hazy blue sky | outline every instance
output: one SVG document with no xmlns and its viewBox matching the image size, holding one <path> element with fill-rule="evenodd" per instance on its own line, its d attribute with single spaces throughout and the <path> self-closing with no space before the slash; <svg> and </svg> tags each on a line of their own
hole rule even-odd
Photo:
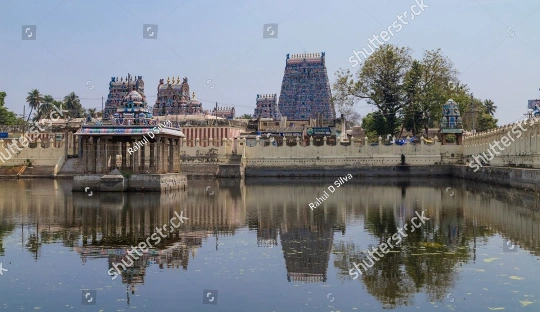
<svg viewBox="0 0 540 312">
<path fill-rule="evenodd" d="M 72 91 L 78 94 L 86 108 L 101 108 L 101 97 L 107 97 L 110 76 L 143 75 L 148 103 L 154 105 L 158 80 L 170 76 L 188 77 L 191 91 L 195 91 L 204 108 L 212 108 L 215 104 L 236 106 L 237 114 L 253 113 L 257 93 L 279 93 L 287 53 L 326 52 L 326 62 L 330 81 L 334 81 L 334 73 L 341 68 L 353 69 L 349 59 L 353 49 L 361 49 L 368 44 L 368 39 L 386 29 L 396 20 L 396 15 L 409 10 L 416 0 L 276 0 L 272 1 L 248 0 L 50 0 L 44 1 L 0 0 L 0 91 L 7 92 L 7 106 L 18 114 L 22 113 L 27 92 L 35 88 L 58 99 Z M 387 42 L 412 48 L 418 59 L 425 49 L 441 48 L 460 72 L 459 79 L 469 85 L 476 97 L 492 99 L 498 107 L 496 115 L 501 125 L 524 117 L 528 99 L 540 98 L 540 42 L 539 38 L 540 0 L 425 0 L 426 9 Z M 264 23 L 278 23 L 278 39 L 263 39 Z M 157 39 L 143 39 L 143 24 L 159 24 Z M 37 40 L 22 40 L 22 25 L 37 25 Z M 372 110 L 365 104 L 359 104 L 356 109 L 363 115 Z"/>
</svg>

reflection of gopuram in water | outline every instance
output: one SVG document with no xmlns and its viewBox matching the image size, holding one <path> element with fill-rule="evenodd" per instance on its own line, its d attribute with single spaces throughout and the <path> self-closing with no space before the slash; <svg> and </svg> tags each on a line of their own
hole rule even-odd
<svg viewBox="0 0 540 312">
<path fill-rule="evenodd" d="M 306 203 L 313 199 L 308 194 L 315 194 L 317 186 L 311 186 L 299 187 L 292 196 L 275 197 L 275 194 L 290 194 L 290 188 L 282 185 L 272 185 L 272 187 L 257 185 L 249 185 L 249 197 L 246 201 L 246 206 L 249 210 L 249 217 L 248 222 L 250 229 L 257 229 L 257 246 L 272 247 L 277 245 L 278 230 L 284 256 L 288 281 L 311 282 L 327 282 L 327 271 L 333 240 L 333 233 L 335 228 L 341 231 L 341 227 L 336 227 L 338 217 L 337 204 L 330 205 L 317 211 L 313 211 L 308 208 Z M 312 188 L 311 192 L 305 190 Z"/>
<path fill-rule="evenodd" d="M 540 256 L 540 215 L 535 194 L 466 182 L 448 190 L 449 180 L 421 180 L 348 182 L 312 211 L 308 206 L 333 182 L 280 180 L 279 184 L 250 182 L 246 185 L 230 180 L 214 182 L 211 195 L 205 190 L 209 182 L 195 181 L 185 193 L 97 193 L 92 196 L 82 193 L 71 193 L 71 185 L 65 181 L 13 181 L 14 186 L 8 189 L 0 188 L 0 254 L 10 254 L 9 244 L 3 241 L 6 236 L 20 232 L 20 248 L 39 263 L 43 253 L 56 244 L 79 253 L 82 262 L 101 259 L 103 274 L 127 255 L 127 249 L 143 241 L 159 227 L 168 223 L 176 211 L 183 211 L 188 220 L 176 231 L 168 236 L 115 279 L 114 283 L 123 283 L 129 292 L 134 293 L 137 285 L 144 284 L 147 272 L 158 267 L 162 269 L 182 268 L 186 270 L 204 243 L 213 248 L 215 237 L 234 235 L 239 228 L 254 230 L 252 243 L 265 247 L 281 246 L 288 280 L 324 282 L 333 278 L 327 271 L 329 263 L 337 269 L 339 279 L 366 289 L 368 293 L 386 306 L 413 305 L 415 296 L 424 292 L 432 302 L 439 301 L 452 292 L 462 273 L 457 269 L 462 265 L 476 261 L 476 249 L 492 240 L 499 234 L 535 256 Z M 414 211 L 424 211 L 430 220 L 405 238 L 401 245 L 378 261 L 366 272 L 353 281 L 349 273 L 352 263 L 366 260 L 368 247 L 386 240 L 414 216 Z M 354 237 L 354 243 L 346 238 L 345 225 L 363 225 L 362 237 Z"/>
</svg>

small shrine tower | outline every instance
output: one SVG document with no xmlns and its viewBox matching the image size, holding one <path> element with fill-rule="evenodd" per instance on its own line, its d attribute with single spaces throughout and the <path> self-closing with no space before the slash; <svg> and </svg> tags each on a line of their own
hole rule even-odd
<svg viewBox="0 0 540 312">
<path fill-rule="evenodd" d="M 454 134 L 456 137 L 456 145 L 462 145 L 463 126 L 458 104 L 450 98 L 443 106 L 443 114 L 440 121 L 440 126 L 441 142 L 443 146 L 447 144 L 446 138 L 448 134 Z"/>
</svg>

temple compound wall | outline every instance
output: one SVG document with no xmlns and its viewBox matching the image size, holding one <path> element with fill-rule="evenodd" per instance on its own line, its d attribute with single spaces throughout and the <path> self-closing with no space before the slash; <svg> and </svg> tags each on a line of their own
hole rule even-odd
<svg viewBox="0 0 540 312">
<path fill-rule="evenodd" d="M 33 143 L 27 144 L 27 147 L 22 146 L 21 143 L 15 143 L 19 140 L 14 140 L 10 143 L 1 139 L 0 140 L 0 166 L 25 166 L 29 165 L 28 160 L 30 161 L 32 165 L 41 166 L 54 166 L 61 162 L 61 157 L 63 160 L 65 153 L 65 148 L 63 142 L 55 142 L 52 138 L 48 141 L 42 142 L 39 138 Z M 13 145 L 13 144 L 17 144 L 18 148 Z"/>
<path fill-rule="evenodd" d="M 272 145 L 266 146 L 259 141 L 253 146 L 248 146 L 240 142 L 244 147 L 244 155 L 247 168 L 252 167 L 279 167 L 318 166 L 350 167 L 361 166 L 394 166 L 401 165 L 402 153 L 405 157 L 404 164 L 412 166 L 423 165 L 454 164 L 460 163 L 462 158 L 462 146 L 456 145 L 443 145 L 437 141 L 431 144 L 426 144 L 422 138 L 421 144 L 387 145 L 382 144 L 382 138 L 379 138 L 379 145 L 363 144 L 359 146 L 353 144 L 346 144 L 326 145 L 326 137 L 322 146 L 315 146 L 311 138 L 309 146 L 302 146 L 298 138 L 296 146 L 276 146 Z M 367 138 L 363 141 L 367 142 Z"/>
<path fill-rule="evenodd" d="M 540 120 L 536 118 L 532 118 L 473 135 L 464 137 L 463 141 L 464 151 L 464 156 L 468 166 L 472 170 L 488 166 L 520 167 L 525 168 L 540 168 Z"/>
</svg>

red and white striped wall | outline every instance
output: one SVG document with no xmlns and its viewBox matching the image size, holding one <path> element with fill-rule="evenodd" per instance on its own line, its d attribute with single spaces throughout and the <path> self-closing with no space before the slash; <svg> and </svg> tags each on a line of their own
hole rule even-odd
<svg viewBox="0 0 540 312">
<path fill-rule="evenodd" d="M 195 142 L 196 138 L 200 138 L 200 146 L 204 147 L 208 146 L 208 139 L 212 138 L 214 142 L 214 146 L 221 146 L 223 138 L 229 139 L 230 138 L 237 138 L 242 130 L 238 128 L 228 127 L 182 127 L 182 131 L 186 137 L 187 142 L 187 146 L 191 147 L 195 146 Z"/>
</svg>

